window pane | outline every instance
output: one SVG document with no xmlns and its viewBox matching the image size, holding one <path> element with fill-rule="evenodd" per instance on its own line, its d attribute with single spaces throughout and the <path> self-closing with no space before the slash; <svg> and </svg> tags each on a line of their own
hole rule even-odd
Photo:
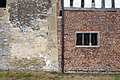
<svg viewBox="0 0 120 80">
<path fill-rule="evenodd" d="M 98 33 L 91 33 L 91 45 L 95 46 L 99 44 L 97 42 L 98 40 L 97 41 L 98 35 Z"/>
<path fill-rule="evenodd" d="M 76 45 L 82 45 L 82 33 L 77 33 L 76 36 L 77 38 Z"/>
<path fill-rule="evenodd" d="M 84 45 L 89 45 L 90 41 L 90 33 L 84 33 Z"/>
<path fill-rule="evenodd" d="M 60 10 L 59 16 L 62 16 L 62 10 Z"/>
</svg>

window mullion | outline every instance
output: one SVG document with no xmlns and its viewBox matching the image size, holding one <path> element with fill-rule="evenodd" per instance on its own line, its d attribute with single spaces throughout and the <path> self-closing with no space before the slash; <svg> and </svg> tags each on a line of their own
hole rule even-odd
<svg viewBox="0 0 120 80">
<path fill-rule="evenodd" d="M 84 45 L 84 33 L 82 33 L 82 45 Z"/>
<path fill-rule="evenodd" d="M 90 37 L 89 45 L 91 46 L 91 32 L 89 36 L 90 36 L 89 39 Z"/>
</svg>

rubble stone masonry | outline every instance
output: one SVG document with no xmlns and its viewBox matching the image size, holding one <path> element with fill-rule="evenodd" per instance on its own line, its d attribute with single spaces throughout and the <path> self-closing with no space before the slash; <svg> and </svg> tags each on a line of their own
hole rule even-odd
<svg viewBox="0 0 120 80">
<path fill-rule="evenodd" d="M 41 70 L 45 70 L 50 71 L 48 70 L 53 70 L 57 71 L 58 61 L 57 43 L 57 39 L 56 20 L 56 0 L 6 0 L 7 2 L 6 7 L 2 8 L 0 8 L 0 70 L 36 70 L 40 71 Z"/>
</svg>

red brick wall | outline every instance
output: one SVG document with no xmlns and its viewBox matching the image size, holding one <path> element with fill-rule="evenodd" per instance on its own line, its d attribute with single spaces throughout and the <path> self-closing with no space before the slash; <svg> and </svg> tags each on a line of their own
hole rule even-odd
<svg viewBox="0 0 120 80">
<path fill-rule="evenodd" d="M 65 58 L 65 63 L 64 68 L 65 66 L 65 72 L 71 71 L 90 72 L 120 72 L 120 12 L 116 12 L 98 11 L 97 12 L 93 11 L 84 12 L 86 11 L 71 11 L 67 10 L 69 11 L 65 11 L 65 30 L 64 37 L 65 41 L 64 47 L 65 45 L 65 54 L 64 52 Z M 75 35 L 76 31 L 98 31 L 100 34 L 100 47 L 76 47 L 75 43 L 76 37 Z M 58 21 L 58 41 L 59 63 L 59 68 L 61 71 L 61 31 L 60 18 Z"/>
</svg>

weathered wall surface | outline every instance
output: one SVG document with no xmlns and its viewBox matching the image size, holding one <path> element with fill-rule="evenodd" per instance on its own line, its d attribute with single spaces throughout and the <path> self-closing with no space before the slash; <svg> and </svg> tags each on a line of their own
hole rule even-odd
<svg viewBox="0 0 120 80">
<path fill-rule="evenodd" d="M 3 9 L 0 10 L 0 69 L 24 69 L 29 70 L 27 69 L 34 70 L 57 70 L 58 59 L 57 48 L 56 20 L 56 1 L 54 0 L 8 0 L 7 3 L 7 7 Z"/>
<path fill-rule="evenodd" d="M 65 29 L 64 36 L 65 46 L 64 55 L 65 63 L 64 68 L 65 66 L 65 72 L 73 71 L 74 72 L 120 72 L 120 26 L 119 28 L 120 22 L 120 13 L 119 11 L 115 12 L 99 11 L 73 11 L 75 10 L 71 11 L 67 10 L 66 12 L 65 10 Z M 76 47 L 76 42 L 75 44 L 76 38 L 76 31 L 82 32 L 96 31 L 100 33 L 100 38 L 99 36 L 100 42 L 99 40 L 100 44 L 99 47 Z M 59 70 L 61 70 L 61 30 L 60 19 L 58 19 L 58 43 L 59 61 Z"/>
</svg>

